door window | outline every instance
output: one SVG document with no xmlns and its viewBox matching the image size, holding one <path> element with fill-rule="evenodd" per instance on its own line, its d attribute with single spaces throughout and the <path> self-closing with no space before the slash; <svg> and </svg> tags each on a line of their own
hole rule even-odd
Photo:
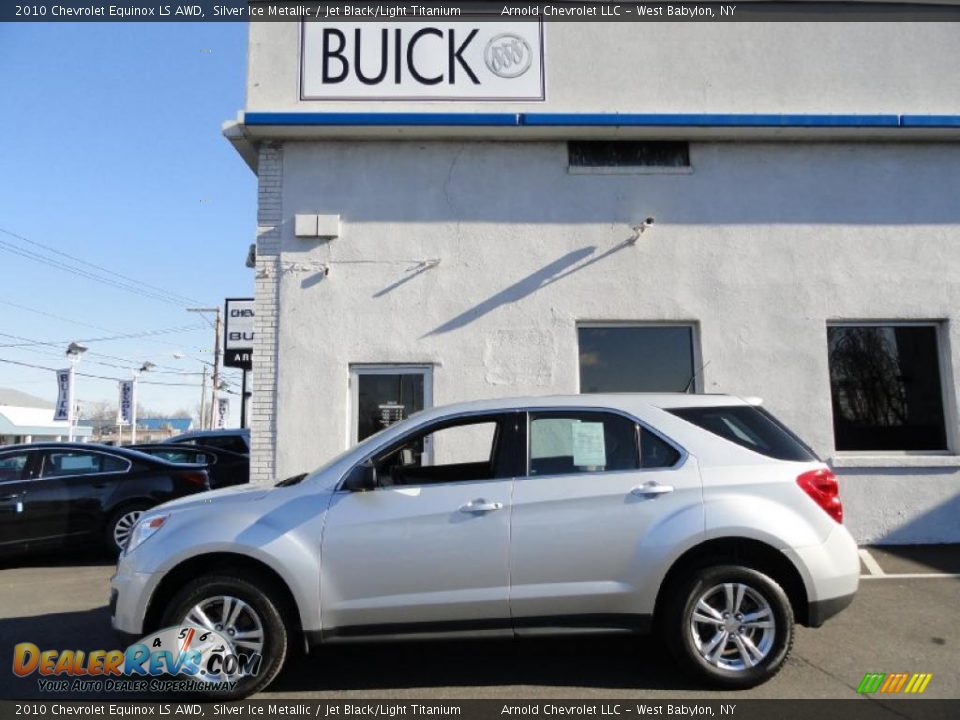
<svg viewBox="0 0 960 720">
<path fill-rule="evenodd" d="M 27 451 L 17 453 L 8 453 L 0 456 L 0 482 L 24 479 L 30 455 Z"/>
<path fill-rule="evenodd" d="M 487 480 L 511 475 L 509 464 L 502 461 L 501 442 L 504 420 L 498 417 L 494 418 L 485 417 L 459 421 L 453 424 L 441 424 L 407 437 L 374 459 L 380 486 L 414 485 Z M 431 445 L 435 448 L 433 454 L 428 450 Z"/>
<path fill-rule="evenodd" d="M 589 412 L 539 412 L 530 414 L 529 475 L 550 475 L 639 469 L 639 455 L 637 445 L 637 425 L 627 418 L 609 413 Z"/>
<path fill-rule="evenodd" d="M 113 456 L 82 451 L 56 451 L 47 454 L 41 474 L 41 478 L 83 475 L 105 472 L 121 472 L 127 470 L 131 464 L 127 461 Z"/>
</svg>

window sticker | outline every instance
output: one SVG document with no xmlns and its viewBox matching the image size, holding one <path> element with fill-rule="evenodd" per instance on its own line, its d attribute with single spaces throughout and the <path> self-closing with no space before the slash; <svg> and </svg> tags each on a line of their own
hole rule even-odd
<svg viewBox="0 0 960 720">
<path fill-rule="evenodd" d="M 607 463 L 605 448 L 604 427 L 603 422 L 579 422 L 572 425 L 572 432 L 574 465 L 581 467 L 587 466 L 594 467 L 605 467 Z"/>
</svg>

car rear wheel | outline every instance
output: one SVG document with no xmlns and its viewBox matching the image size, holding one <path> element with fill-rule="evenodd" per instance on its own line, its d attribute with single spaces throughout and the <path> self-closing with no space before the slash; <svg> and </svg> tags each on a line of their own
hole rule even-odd
<svg viewBox="0 0 960 720">
<path fill-rule="evenodd" d="M 669 647 L 680 663 L 695 674 L 715 685 L 731 688 L 744 688 L 754 686 L 771 678 L 781 669 L 792 646 L 794 634 L 794 618 L 790 603 L 782 588 L 771 577 L 752 569 L 731 564 L 700 569 L 685 583 L 680 586 L 670 601 L 665 630 Z"/>
<path fill-rule="evenodd" d="M 121 508 L 114 512 L 106 526 L 105 539 L 108 549 L 115 554 L 119 554 L 124 549 L 137 522 L 144 512 L 150 508 L 146 505 L 130 505 Z"/>
<path fill-rule="evenodd" d="M 217 682 L 226 681 L 235 683 L 232 689 L 211 691 L 210 696 L 222 699 L 239 699 L 258 692 L 270 684 L 282 669 L 289 651 L 289 637 L 279 604 L 272 596 L 247 579 L 226 575 L 216 575 L 194 580 L 182 588 L 173 599 L 163 617 L 164 627 L 189 625 L 216 632 L 233 645 L 233 654 L 251 661 L 254 673 L 212 674 L 204 670 L 203 679 Z M 227 662 L 218 662 L 216 669 L 227 666 Z"/>
</svg>

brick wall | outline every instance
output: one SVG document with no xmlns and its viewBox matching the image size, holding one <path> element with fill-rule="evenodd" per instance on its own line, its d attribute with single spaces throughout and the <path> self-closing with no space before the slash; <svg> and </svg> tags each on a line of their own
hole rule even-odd
<svg viewBox="0 0 960 720">
<path fill-rule="evenodd" d="M 281 242 L 280 231 L 282 216 L 282 146 L 265 144 L 259 149 L 257 238 L 255 294 L 255 335 L 253 353 L 253 381 L 250 416 L 252 450 L 250 474 L 252 483 L 275 481 L 276 435 L 275 401 L 276 397 L 277 340 L 279 264 Z"/>
</svg>

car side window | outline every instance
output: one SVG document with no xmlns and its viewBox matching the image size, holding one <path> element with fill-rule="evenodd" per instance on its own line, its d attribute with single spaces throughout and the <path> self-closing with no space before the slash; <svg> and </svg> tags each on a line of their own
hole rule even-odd
<svg viewBox="0 0 960 720">
<path fill-rule="evenodd" d="M 425 431 L 409 436 L 374 459 L 378 480 L 381 487 L 487 480 L 499 477 L 503 474 L 497 460 L 504 421 L 500 418 L 482 417 L 432 427 Z"/>
<path fill-rule="evenodd" d="M 636 423 L 628 418 L 611 413 L 587 411 L 546 411 L 530 413 L 529 426 L 529 474 L 533 476 L 628 470 L 640 468 Z"/>
<path fill-rule="evenodd" d="M 0 482 L 18 480 L 24 479 L 30 456 L 29 452 L 16 452 L 0 455 Z"/>
<path fill-rule="evenodd" d="M 641 427 L 640 432 L 641 462 L 641 467 L 645 469 L 652 469 L 673 467 L 679 461 L 681 456 L 679 451 L 653 432 Z"/>
<path fill-rule="evenodd" d="M 248 454 L 248 449 L 245 442 L 241 437 L 233 435 L 228 435 L 224 436 L 213 436 L 191 441 L 192 444 L 201 444 L 210 446 L 210 447 L 234 452 L 242 454 Z"/>
<path fill-rule="evenodd" d="M 128 461 L 114 456 L 83 451 L 54 451 L 47 453 L 40 477 L 44 478 L 83 475 L 105 472 L 122 472 L 129 467 Z"/>
</svg>

